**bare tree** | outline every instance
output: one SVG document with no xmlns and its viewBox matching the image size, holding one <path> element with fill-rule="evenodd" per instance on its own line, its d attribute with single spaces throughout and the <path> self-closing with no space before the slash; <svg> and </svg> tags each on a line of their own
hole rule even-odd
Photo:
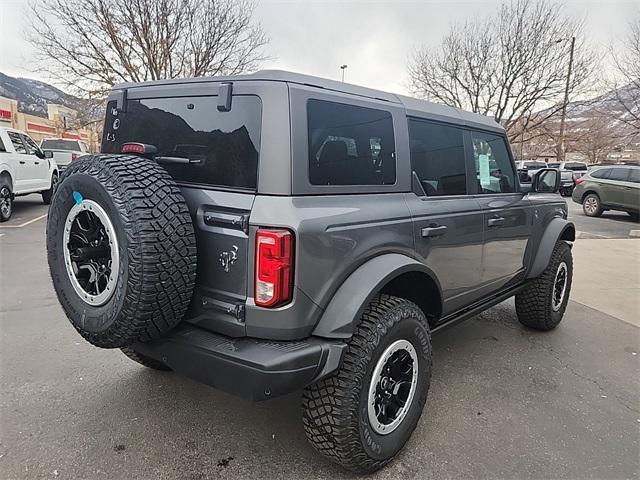
<svg viewBox="0 0 640 480">
<path fill-rule="evenodd" d="M 41 26 L 26 37 L 40 54 L 43 66 L 50 75 L 76 94 L 101 97 L 114 83 L 126 81 L 141 81 L 183 77 L 235 74 L 254 69 L 264 60 L 262 49 L 268 41 L 260 25 L 252 21 L 254 6 L 251 0 L 37 0 L 30 5 L 31 22 Z"/>
<path fill-rule="evenodd" d="M 494 117 L 505 126 L 514 143 L 528 140 L 524 132 L 537 131 L 537 126 L 559 112 L 562 106 L 568 65 L 569 41 L 573 36 L 577 37 L 573 69 L 569 89 L 570 95 L 584 92 L 589 84 L 590 77 L 596 63 L 596 57 L 587 47 L 581 33 L 581 25 L 565 16 L 561 6 L 545 0 L 513 0 L 502 5 L 493 16 L 453 26 L 437 49 L 422 48 L 413 55 L 409 65 L 409 74 L 411 86 L 415 93 L 429 99 Z M 544 108 L 544 114 L 535 113 Z"/>
<path fill-rule="evenodd" d="M 618 72 L 618 78 L 611 84 L 612 88 L 621 110 L 618 119 L 624 122 L 636 130 L 640 132 L 640 13 L 630 25 L 630 30 L 623 44 L 618 48 L 611 48 L 611 56 Z"/>
<path fill-rule="evenodd" d="M 568 143 L 571 151 L 584 155 L 589 163 L 596 163 L 606 160 L 608 155 L 613 151 L 622 149 L 629 142 L 633 135 L 629 127 L 608 115 L 593 115 L 578 122 L 568 133 Z"/>
</svg>

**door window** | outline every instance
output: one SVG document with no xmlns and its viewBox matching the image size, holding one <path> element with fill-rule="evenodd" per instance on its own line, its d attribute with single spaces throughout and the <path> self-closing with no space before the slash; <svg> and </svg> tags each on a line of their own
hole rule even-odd
<svg viewBox="0 0 640 480">
<path fill-rule="evenodd" d="M 630 182 L 636 183 L 640 183 L 640 169 L 636 168 L 630 170 L 629 179 Z"/>
<path fill-rule="evenodd" d="M 39 150 L 39 148 L 35 142 L 27 135 L 21 135 L 22 138 L 25 145 L 27 149 L 27 153 L 33 155 L 35 155 Z"/>
<path fill-rule="evenodd" d="M 2 139 L 0 136 L 0 152 L 6 152 L 6 148 L 5 147 Z"/>
<path fill-rule="evenodd" d="M 478 181 L 478 192 L 484 194 L 507 193 L 515 192 L 515 177 L 510 157 L 508 153 L 504 138 L 500 136 L 482 132 L 473 131 L 471 134 L 475 164 L 477 183 Z"/>
<path fill-rule="evenodd" d="M 10 131 L 6 131 L 12 144 L 16 152 L 17 153 L 24 154 L 28 153 L 24 143 L 23 142 L 20 135 L 18 133 Z"/>
<path fill-rule="evenodd" d="M 463 134 L 463 130 L 456 127 L 409 119 L 409 128 L 410 148 L 412 169 L 417 175 L 427 196 L 462 195 L 467 194 L 466 181 L 466 173 Z"/>
<path fill-rule="evenodd" d="M 613 168 L 609 176 L 609 180 L 622 181 L 627 181 L 629 174 L 629 169 L 627 168 Z"/>
<path fill-rule="evenodd" d="M 396 178 L 395 155 L 395 146 L 392 117 L 388 111 L 310 99 L 307 105 L 309 163 L 309 180 L 312 185 L 394 185 Z"/>
</svg>

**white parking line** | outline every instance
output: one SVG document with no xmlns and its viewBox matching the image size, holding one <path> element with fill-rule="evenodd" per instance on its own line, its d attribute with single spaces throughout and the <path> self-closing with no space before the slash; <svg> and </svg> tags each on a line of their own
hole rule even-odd
<svg viewBox="0 0 640 480">
<path fill-rule="evenodd" d="M 19 225 L 6 225 L 0 226 L 0 228 L 19 228 L 24 227 L 44 218 L 47 217 L 47 214 L 42 215 Z"/>
</svg>

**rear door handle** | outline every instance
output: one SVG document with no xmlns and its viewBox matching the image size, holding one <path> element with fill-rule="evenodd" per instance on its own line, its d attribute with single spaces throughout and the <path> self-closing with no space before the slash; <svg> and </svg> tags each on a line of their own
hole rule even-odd
<svg viewBox="0 0 640 480">
<path fill-rule="evenodd" d="M 445 234 L 447 230 L 447 226 L 441 225 L 443 226 L 438 226 L 428 227 L 422 228 L 421 232 L 421 236 L 424 237 L 436 237 L 441 236 Z"/>
<path fill-rule="evenodd" d="M 40 162 L 36 161 L 35 160 L 35 164 L 38 165 L 39 165 Z"/>
<path fill-rule="evenodd" d="M 27 162 L 20 160 L 19 162 L 20 164 L 24 164 Z"/>
<path fill-rule="evenodd" d="M 488 227 L 498 227 L 503 225 L 505 221 L 505 218 L 501 217 L 494 217 L 490 219 L 487 222 Z"/>
</svg>

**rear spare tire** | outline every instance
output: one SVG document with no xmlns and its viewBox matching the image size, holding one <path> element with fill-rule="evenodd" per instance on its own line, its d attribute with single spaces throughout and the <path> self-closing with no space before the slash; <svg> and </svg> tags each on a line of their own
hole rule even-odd
<svg viewBox="0 0 640 480">
<path fill-rule="evenodd" d="M 71 323 L 86 340 L 99 347 L 110 348 L 126 347 L 136 342 L 157 338 L 172 328 L 182 319 L 192 298 L 196 273 L 196 244 L 192 221 L 185 201 L 178 187 L 165 170 L 154 162 L 140 157 L 116 155 L 88 155 L 69 166 L 62 175 L 49 210 L 47 226 L 47 252 L 50 271 L 56 294 Z"/>
</svg>

